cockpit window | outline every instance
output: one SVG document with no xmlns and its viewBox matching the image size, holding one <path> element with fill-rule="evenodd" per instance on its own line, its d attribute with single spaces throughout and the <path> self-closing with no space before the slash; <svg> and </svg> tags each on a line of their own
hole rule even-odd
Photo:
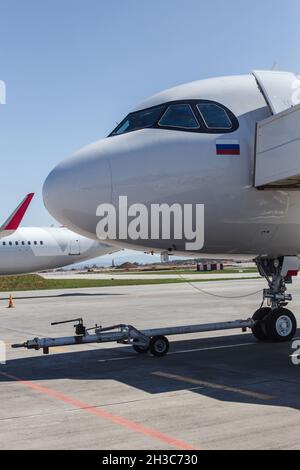
<svg viewBox="0 0 300 470">
<path fill-rule="evenodd" d="M 123 120 L 109 136 L 115 136 L 147 128 L 178 131 L 194 133 L 210 134 L 231 133 L 235 131 L 239 128 L 239 122 L 235 115 L 226 107 L 219 103 L 210 100 L 192 99 L 187 100 L 173 101 L 164 103 L 145 109 L 131 113 Z"/>
<path fill-rule="evenodd" d="M 216 104 L 212 103 L 198 103 L 197 107 L 206 125 L 210 129 L 231 129 L 232 125 L 231 121 L 226 111 L 221 107 Z"/>
<path fill-rule="evenodd" d="M 200 127 L 198 122 L 190 105 L 188 104 L 175 104 L 169 106 L 160 120 L 158 124 L 163 127 L 168 127 L 186 129 L 196 129 Z"/>
<path fill-rule="evenodd" d="M 158 106 L 156 107 L 147 109 L 129 114 L 120 124 L 113 132 L 112 135 L 118 135 L 145 128 L 153 127 L 163 112 L 164 106 Z"/>
</svg>

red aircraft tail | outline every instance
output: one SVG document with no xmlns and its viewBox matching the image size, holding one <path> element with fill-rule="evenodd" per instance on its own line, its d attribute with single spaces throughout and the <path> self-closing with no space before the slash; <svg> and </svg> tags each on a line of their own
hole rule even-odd
<svg viewBox="0 0 300 470">
<path fill-rule="evenodd" d="M 32 199 L 34 195 L 34 193 L 29 193 L 23 200 L 15 210 L 1 227 L 0 232 L 7 231 L 13 231 L 17 230 L 23 218 Z"/>
</svg>

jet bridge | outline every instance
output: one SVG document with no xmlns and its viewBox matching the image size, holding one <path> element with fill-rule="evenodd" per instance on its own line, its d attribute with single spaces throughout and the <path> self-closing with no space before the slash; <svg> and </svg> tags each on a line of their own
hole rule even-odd
<svg viewBox="0 0 300 470">
<path fill-rule="evenodd" d="M 257 123 L 256 135 L 255 165 L 254 170 L 254 186 L 259 189 L 277 188 L 300 189 L 300 105 L 297 105 L 272 116 Z"/>
<path fill-rule="evenodd" d="M 277 188 L 300 189 L 300 107 L 299 103 L 300 87 L 300 78 L 293 73 L 277 71 L 254 71 L 253 73 L 260 89 L 266 100 L 273 115 L 266 119 L 257 123 L 256 134 L 254 177 L 254 186 L 259 189 Z"/>
</svg>

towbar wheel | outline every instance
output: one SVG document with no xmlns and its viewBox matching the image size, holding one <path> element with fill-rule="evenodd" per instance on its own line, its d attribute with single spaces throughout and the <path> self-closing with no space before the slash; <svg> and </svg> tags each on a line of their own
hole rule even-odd
<svg viewBox="0 0 300 470">
<path fill-rule="evenodd" d="M 165 336 L 159 335 L 160 336 L 155 336 L 151 338 L 149 345 L 149 348 L 152 355 L 159 357 L 161 357 L 167 354 L 169 350 L 169 342 L 167 338 Z"/>
<path fill-rule="evenodd" d="M 137 344 L 133 344 L 133 347 L 134 351 L 140 354 L 146 354 L 149 350 L 149 346 L 141 346 Z"/>
</svg>

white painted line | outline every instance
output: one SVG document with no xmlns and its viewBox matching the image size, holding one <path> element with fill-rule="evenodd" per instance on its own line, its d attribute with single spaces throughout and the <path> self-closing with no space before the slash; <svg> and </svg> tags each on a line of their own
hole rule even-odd
<svg viewBox="0 0 300 470">
<path fill-rule="evenodd" d="M 223 349 L 232 348 L 246 346 L 258 344 L 254 342 L 249 342 L 247 343 L 243 343 L 231 345 L 227 345 L 210 347 L 201 348 L 185 350 L 176 351 L 168 353 L 168 355 L 181 354 L 195 352 L 213 350 Z"/>
<path fill-rule="evenodd" d="M 235 393 L 253 398 L 260 400 L 274 400 L 275 396 L 262 393 L 250 390 L 243 389 L 238 387 L 224 385 L 188 377 L 175 374 L 167 373 L 161 371 L 157 371 L 152 373 L 152 375 L 168 379 L 172 379 L 178 381 L 188 383 L 218 390 Z"/>
<path fill-rule="evenodd" d="M 242 343 L 230 345 L 226 345 L 210 347 L 199 348 L 169 352 L 168 355 L 183 354 L 195 352 L 224 349 L 231 348 L 246 346 L 258 344 L 254 342 L 249 342 L 247 343 Z M 101 359 L 97 360 L 97 362 L 108 362 L 119 361 L 136 358 L 137 357 L 134 353 L 134 355 L 130 355 L 117 358 Z"/>
<path fill-rule="evenodd" d="M 130 355 L 132 356 L 126 356 L 118 358 L 102 359 L 97 360 L 97 362 L 105 363 L 106 362 L 121 361 L 123 360 L 134 359 L 138 356 L 134 355 Z"/>
</svg>

